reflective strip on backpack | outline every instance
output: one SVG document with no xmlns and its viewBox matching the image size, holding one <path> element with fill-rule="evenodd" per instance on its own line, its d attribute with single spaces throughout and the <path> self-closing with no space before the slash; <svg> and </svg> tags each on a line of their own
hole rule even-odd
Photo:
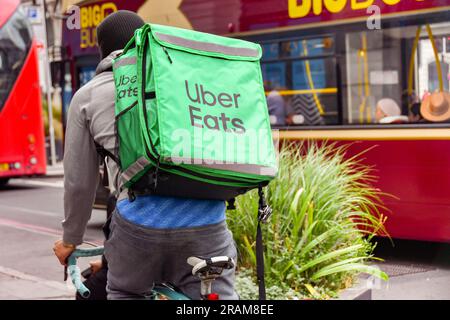
<svg viewBox="0 0 450 320">
<path fill-rule="evenodd" d="M 114 68 L 118 68 L 122 66 L 131 65 L 132 65 L 136 64 L 137 60 L 138 59 L 134 56 L 135 57 L 128 57 L 120 59 L 117 60 L 114 64 Z"/>
<path fill-rule="evenodd" d="M 216 164 L 202 164 L 201 166 L 203 167 L 215 169 L 232 171 L 237 172 L 258 175 L 269 176 L 273 177 L 277 174 L 277 169 L 270 167 L 251 164 L 226 163 L 222 164 Z"/>
<path fill-rule="evenodd" d="M 231 55 L 245 57 L 259 57 L 259 51 L 255 49 L 250 48 L 236 47 L 226 46 L 209 42 L 204 42 L 191 40 L 183 38 L 176 36 L 155 32 L 155 36 L 157 36 L 159 40 L 175 45 L 197 50 L 205 51 L 213 53 L 220 53 L 226 55 Z"/>
<path fill-rule="evenodd" d="M 212 160 L 202 159 L 198 159 L 175 157 L 165 159 L 176 164 L 182 163 L 187 164 L 195 164 L 201 167 L 209 168 L 213 169 L 226 170 L 230 171 L 258 175 L 271 176 L 275 176 L 278 169 L 254 164 L 230 163 L 225 162 L 221 163 L 216 163 Z"/>
<path fill-rule="evenodd" d="M 146 166 L 150 164 L 150 162 L 146 157 L 142 156 L 135 162 L 126 169 L 121 175 L 121 186 L 122 186 L 130 180 L 141 171 L 145 169 Z"/>
</svg>

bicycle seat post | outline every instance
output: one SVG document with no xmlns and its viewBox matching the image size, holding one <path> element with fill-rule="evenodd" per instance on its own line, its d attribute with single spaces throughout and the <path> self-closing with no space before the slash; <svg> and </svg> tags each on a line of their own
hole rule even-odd
<svg viewBox="0 0 450 320">
<path fill-rule="evenodd" d="M 203 275 L 199 275 L 199 276 L 201 283 L 201 298 L 205 300 L 208 300 L 212 292 L 212 282 L 220 275 L 214 276 Z"/>
<path fill-rule="evenodd" d="M 188 257 L 187 262 L 193 267 L 192 274 L 200 279 L 201 284 L 200 293 L 202 299 L 207 300 L 218 300 L 218 295 L 212 293 L 212 282 L 216 279 L 220 277 L 224 269 L 232 269 L 235 265 L 233 259 L 229 257 L 225 256 L 219 256 L 217 257 L 208 258 L 202 257 Z"/>
</svg>

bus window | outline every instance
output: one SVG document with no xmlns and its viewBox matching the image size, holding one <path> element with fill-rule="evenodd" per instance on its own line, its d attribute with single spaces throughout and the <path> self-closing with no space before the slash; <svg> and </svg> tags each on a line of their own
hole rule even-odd
<svg viewBox="0 0 450 320">
<path fill-rule="evenodd" d="M 266 91 L 268 107 L 272 125 L 277 126 L 284 126 L 289 125 L 293 126 L 312 125 L 339 124 L 338 109 L 335 50 L 333 37 L 302 38 L 285 41 L 274 41 L 262 44 L 263 54 L 261 67 Z"/>
<path fill-rule="evenodd" d="M 31 31 L 21 10 L 17 10 L 8 20 L 5 25 L 0 28 L 0 110 L 2 109 L 16 79 L 17 78 L 25 60 L 28 50 L 31 44 Z"/>
<path fill-rule="evenodd" d="M 267 63 L 262 65 L 262 72 L 263 78 L 266 84 L 270 84 L 271 88 L 279 90 L 286 87 L 286 70 L 285 63 L 281 62 L 273 62 L 271 63 Z"/>
<path fill-rule="evenodd" d="M 423 97 L 439 88 L 439 82 L 435 56 L 430 40 L 424 26 L 422 30 L 415 55 L 411 58 L 416 37 L 418 26 L 407 26 L 403 27 L 348 33 L 345 37 L 346 92 L 343 96 L 345 109 L 344 115 L 344 124 L 372 124 L 376 123 L 387 124 L 426 123 L 420 114 L 420 105 Z M 440 58 L 444 91 L 449 91 L 449 73 L 450 51 L 445 41 L 450 35 L 448 23 L 430 24 L 434 36 L 437 50 Z M 414 73 L 410 76 L 410 65 Z"/>
<path fill-rule="evenodd" d="M 431 41 L 427 38 L 420 39 L 418 49 L 419 53 L 418 57 L 419 73 L 418 81 L 419 89 L 419 96 L 421 97 L 427 93 L 432 92 L 439 89 L 439 81 L 437 69 L 437 64 L 435 60 Z M 450 31 L 443 35 L 436 34 L 439 30 L 435 25 L 432 30 L 434 35 L 437 49 L 441 58 L 440 62 L 442 75 L 443 75 L 443 86 L 445 91 L 449 92 L 449 80 L 450 74 L 449 70 L 450 56 L 450 51 L 449 42 L 443 41 L 450 36 Z M 447 28 L 449 28 L 450 24 L 446 24 Z"/>
<path fill-rule="evenodd" d="M 7 61 L 7 55 L 5 51 L 5 50 L 0 48 L 0 90 L 5 87 L 6 87 L 6 78 L 5 74 L 7 73 L 6 65 Z M 3 78 L 2 76 L 3 74 Z"/>
<path fill-rule="evenodd" d="M 293 61 L 291 65 L 292 81 L 292 94 L 288 106 L 288 117 L 287 124 L 292 125 L 317 125 L 334 124 L 338 123 L 337 98 L 336 93 L 335 60 L 334 58 L 321 58 L 319 59 L 309 59 Z M 303 121 L 295 121 L 296 118 Z"/>
</svg>

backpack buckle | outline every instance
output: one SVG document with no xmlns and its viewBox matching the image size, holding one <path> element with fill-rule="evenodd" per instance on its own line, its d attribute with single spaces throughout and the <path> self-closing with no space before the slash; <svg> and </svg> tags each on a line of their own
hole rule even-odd
<svg viewBox="0 0 450 320">
<path fill-rule="evenodd" d="M 273 210 L 272 209 L 269 205 L 265 204 L 265 205 L 259 207 L 258 211 L 259 215 L 258 216 L 258 220 L 263 223 L 267 223 L 269 219 L 272 214 Z"/>
<path fill-rule="evenodd" d="M 259 186 L 258 189 L 259 200 L 258 211 L 258 220 L 263 223 L 267 223 L 267 222 L 270 217 L 272 213 L 272 209 L 266 202 L 266 201 L 263 190 L 262 191 L 262 186 Z"/>
<path fill-rule="evenodd" d="M 135 42 L 137 47 L 140 47 L 141 45 L 141 37 L 142 31 L 143 30 L 139 29 L 135 31 Z"/>
<path fill-rule="evenodd" d="M 128 190 L 128 196 L 129 202 L 131 202 L 135 201 L 136 197 L 135 193 L 134 192 L 131 188 L 131 186 Z"/>
</svg>

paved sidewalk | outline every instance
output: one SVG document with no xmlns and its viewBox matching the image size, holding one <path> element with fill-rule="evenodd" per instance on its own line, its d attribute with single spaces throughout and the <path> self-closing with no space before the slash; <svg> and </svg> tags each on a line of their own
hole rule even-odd
<svg viewBox="0 0 450 320">
<path fill-rule="evenodd" d="M 385 262 L 376 263 L 379 267 L 390 276 L 389 282 L 379 281 L 375 281 L 372 286 L 372 298 L 375 300 L 397 300 L 401 299 L 408 300 L 450 300 L 450 244 L 394 239 L 394 247 L 388 239 L 379 239 L 375 255 L 384 259 Z"/>
<path fill-rule="evenodd" d="M 62 282 L 51 281 L 23 273 L 19 271 L 12 269 L 0 266 L 0 300 L 45 300 L 49 299 L 56 300 L 70 300 L 74 299 L 74 294 L 75 290 Z"/>
<path fill-rule="evenodd" d="M 47 171 L 46 176 L 49 177 L 62 177 L 64 176 L 63 163 L 64 162 L 58 162 L 54 165 L 47 165 Z"/>
<path fill-rule="evenodd" d="M 372 299 L 377 300 L 450 300 L 450 270 L 446 269 L 438 269 L 424 272 L 420 272 L 398 276 L 392 276 L 388 282 L 380 281 L 377 284 L 372 290 Z"/>
</svg>

